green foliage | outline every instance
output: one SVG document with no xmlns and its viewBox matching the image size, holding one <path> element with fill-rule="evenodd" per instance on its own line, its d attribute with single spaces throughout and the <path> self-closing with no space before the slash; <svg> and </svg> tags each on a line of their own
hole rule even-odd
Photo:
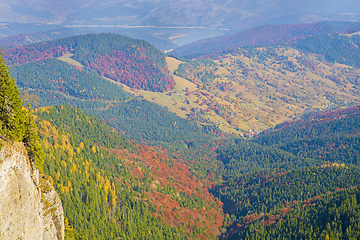
<svg viewBox="0 0 360 240">
<path fill-rule="evenodd" d="M 358 46 L 360 37 L 357 35 L 350 37 L 333 33 L 331 34 L 327 34 L 311 36 L 300 40 L 294 45 L 298 48 L 304 51 L 310 52 L 323 55 L 326 60 L 332 62 L 336 62 L 352 66 L 360 67 L 359 63 L 360 59 L 359 52 L 360 54 L 359 45 Z"/>
<path fill-rule="evenodd" d="M 40 106 L 44 106 L 44 102 L 49 102 L 48 98 L 54 98 L 56 93 L 60 96 L 55 98 L 53 104 L 60 103 L 65 103 L 74 99 L 86 101 L 119 101 L 126 100 L 129 98 L 121 87 L 101 77 L 97 74 L 89 70 L 78 68 L 62 61 L 54 59 L 47 60 L 29 63 L 18 66 L 10 67 L 11 74 L 16 80 L 18 86 L 23 89 L 32 89 L 31 92 L 36 93 L 41 99 L 39 102 Z"/>
<path fill-rule="evenodd" d="M 212 82 L 214 79 L 219 77 L 216 73 L 218 66 L 216 63 L 209 59 L 200 59 L 198 60 L 193 60 L 183 63 L 181 63 L 179 67 L 174 73 L 175 74 L 179 76 L 194 82 L 199 81 L 203 83 L 205 83 Z"/>
<path fill-rule="evenodd" d="M 357 135 L 360 131 L 360 124 L 358 120 L 360 115 L 360 109 L 358 105 L 350 108 L 314 113 L 302 119 L 277 125 L 273 130 L 263 132 L 254 138 L 254 141 L 260 144 L 270 146 L 283 145 L 291 141 L 296 141 L 304 139 L 310 139 L 314 137 L 320 138 L 325 137 L 329 138 L 342 135 Z"/>
<path fill-rule="evenodd" d="M 360 110 L 358 106 L 340 110 L 309 115 L 306 119 L 283 124 L 279 125 L 272 131 L 262 133 L 253 140 L 259 144 L 278 148 L 282 150 L 298 156 L 317 159 L 323 162 L 340 162 L 358 165 L 360 164 L 360 121 L 359 123 Z"/>
<path fill-rule="evenodd" d="M 130 138 L 141 142 L 143 141 L 149 143 L 168 142 L 172 143 L 195 139 L 199 139 L 208 138 L 203 134 L 208 129 L 204 129 L 193 122 L 179 117 L 175 114 L 170 112 L 165 108 L 146 100 L 134 99 L 133 100 L 119 104 L 113 107 L 100 112 L 101 111 L 88 111 L 98 117 L 105 120 L 108 124 L 125 133 Z"/>
<path fill-rule="evenodd" d="M 313 159 L 309 159 L 302 157 L 294 155 L 293 154 L 278 148 L 272 146 L 272 147 L 263 146 L 256 143 L 251 142 L 243 140 L 238 140 L 232 144 L 221 146 L 217 149 L 217 155 L 218 159 L 222 161 L 225 165 L 226 171 L 227 171 L 226 176 L 236 176 L 237 174 L 252 171 L 257 171 L 261 169 L 271 168 L 272 169 L 291 169 L 296 168 L 302 166 L 308 166 L 316 163 Z"/>
<path fill-rule="evenodd" d="M 70 136 L 76 139 L 72 140 L 78 142 L 83 142 L 89 145 L 96 143 L 108 148 L 117 146 L 122 147 L 128 149 L 133 149 L 132 144 L 125 138 L 111 128 L 106 125 L 101 121 L 95 117 L 88 114 L 74 107 L 60 106 L 55 107 L 51 107 L 48 111 L 46 108 L 41 108 L 36 111 L 36 115 L 41 117 L 42 120 L 48 121 L 52 124 L 57 128 L 61 129 L 60 131 L 71 133 L 74 131 L 77 133 Z"/>
<path fill-rule="evenodd" d="M 218 147 L 217 151 L 218 157 L 225 165 L 221 171 L 225 180 L 212 189 L 212 193 L 221 199 L 224 204 L 223 208 L 226 216 L 224 223 L 228 228 L 237 230 L 224 235 L 224 239 L 323 239 L 326 235 L 334 237 L 337 233 L 339 239 L 350 239 L 345 236 L 346 228 L 329 231 L 325 234 L 321 226 L 329 221 L 334 225 L 348 221 L 348 219 L 336 217 L 335 221 L 330 221 L 324 211 L 312 212 L 313 197 L 323 198 L 325 194 L 330 194 L 339 190 L 352 188 L 360 185 L 359 150 L 359 134 L 360 130 L 359 119 L 359 106 L 308 114 L 303 119 L 278 125 L 275 129 L 263 132 L 249 140 L 237 140 L 233 143 Z M 291 221 L 304 224 L 297 228 Z M 346 166 L 344 162 L 357 165 Z"/>
<path fill-rule="evenodd" d="M 259 172 L 252 174 L 244 174 L 232 177 L 212 190 L 213 194 L 221 199 L 225 204 L 226 213 L 230 214 L 234 214 L 239 221 L 249 214 L 265 214 L 274 211 L 283 209 L 286 205 L 295 201 L 301 202 L 319 195 L 334 191 L 340 188 L 351 188 L 349 187 L 360 185 L 360 167 L 351 167 L 334 165 L 325 165 L 321 167 L 305 168 L 281 172 L 272 170 Z"/>
<path fill-rule="evenodd" d="M 74 107 L 59 106 L 55 107 L 39 108 L 35 111 L 40 134 L 46 154 L 46 160 L 43 171 L 51 177 L 63 203 L 65 214 L 75 239 L 115 239 L 119 238 L 132 239 L 197 239 L 198 234 L 210 235 L 206 226 L 191 225 L 190 221 L 179 224 L 175 227 L 172 227 L 161 219 L 164 214 L 162 208 L 158 207 L 161 201 L 155 202 L 149 194 L 167 195 L 179 202 L 180 207 L 193 209 L 210 208 L 216 208 L 215 204 L 211 204 L 200 199 L 198 195 L 184 193 L 180 187 L 183 183 L 172 177 L 172 173 L 165 173 L 157 194 L 149 186 L 155 182 L 154 178 L 159 172 L 155 173 L 155 166 L 162 166 L 165 160 L 155 148 L 141 155 L 145 148 L 132 143 L 100 120 Z M 142 159 L 146 158 L 147 154 L 152 154 L 150 161 L 160 161 L 154 166 L 147 166 Z M 169 181 L 174 182 L 175 188 L 165 183 Z M 176 169 L 177 173 L 182 169 Z"/>
<path fill-rule="evenodd" d="M 32 115 L 32 114 L 29 113 L 27 117 L 25 125 L 26 129 L 23 140 L 25 146 L 28 152 L 28 156 L 30 160 L 30 161 L 34 162 L 37 167 L 42 174 L 43 170 L 43 167 L 45 159 L 41 141 L 38 135 L 38 129 L 34 122 Z"/>
<path fill-rule="evenodd" d="M 5 65 L 5 61 L 1 57 L 0 62 L 0 125 L 1 123 L 0 135 L 3 139 L 10 142 L 15 141 L 23 142 L 28 152 L 29 159 L 39 168 L 41 173 L 44 162 L 43 153 L 35 125 L 34 125 L 31 112 L 30 112 L 23 108 L 22 104 L 23 104 L 20 94 L 16 86 L 14 78 L 10 77 L 7 66 Z"/>
<path fill-rule="evenodd" d="M 12 65 L 18 66 L 24 64 L 41 60 L 51 59 L 63 56 L 63 54 L 72 52 L 74 59 L 78 61 L 84 66 L 102 75 L 122 83 L 126 84 L 131 87 L 160 92 L 164 90 L 168 90 L 174 87 L 175 82 L 168 72 L 165 57 L 166 55 L 150 44 L 142 40 L 138 40 L 123 36 L 109 33 L 110 34 L 91 34 L 61 39 L 43 43 L 38 43 L 6 50 L 6 55 Z"/>
<path fill-rule="evenodd" d="M 298 207 L 287 214 L 279 221 L 275 224 L 266 225 L 262 224 L 259 220 L 245 227 L 244 231 L 229 238 L 230 239 L 359 239 L 360 235 L 359 223 L 360 219 L 360 192 L 358 186 L 354 189 L 349 189 L 337 192 L 333 194 L 323 196 L 317 200 L 313 199 L 309 205 L 302 207 Z"/>
<path fill-rule="evenodd" d="M 21 141 L 25 133 L 25 124 L 26 112 L 22 106 L 22 101 L 20 97 L 20 94 L 16 86 L 14 78 L 10 77 L 7 66 L 5 64 L 5 60 L 1 58 L 0 61 L 0 76 L 1 80 L 0 85 L 0 102 L 1 110 L 0 108 L 1 128 L 1 133 L 3 138 L 17 141 Z"/>
</svg>

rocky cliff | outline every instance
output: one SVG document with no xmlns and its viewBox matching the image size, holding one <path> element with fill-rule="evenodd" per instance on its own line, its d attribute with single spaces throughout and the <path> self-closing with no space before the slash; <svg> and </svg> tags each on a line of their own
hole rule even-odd
<svg viewBox="0 0 360 240">
<path fill-rule="evenodd" d="M 51 184 L 44 176 L 40 175 L 38 170 L 31 164 L 27 156 L 27 151 L 22 143 L 18 143 L 10 144 L 1 140 L 2 147 L 0 153 L 0 239 L 7 240 L 19 239 L 54 240 L 64 240 L 64 215 L 61 200 Z"/>
</svg>

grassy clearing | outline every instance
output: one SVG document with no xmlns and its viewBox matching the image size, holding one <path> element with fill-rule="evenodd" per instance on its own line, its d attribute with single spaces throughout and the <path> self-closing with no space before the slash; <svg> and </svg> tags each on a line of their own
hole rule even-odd
<svg viewBox="0 0 360 240">
<path fill-rule="evenodd" d="M 198 86 L 188 80 L 185 79 L 178 76 L 173 75 L 174 79 L 176 83 L 175 90 L 178 92 L 182 92 L 186 90 L 187 87 L 190 92 L 197 90 Z"/>
<path fill-rule="evenodd" d="M 179 66 L 182 62 L 183 64 L 183 62 L 177 59 L 170 57 L 166 57 L 166 61 L 168 68 L 171 71 L 169 72 L 173 72 L 178 69 Z"/>
<path fill-rule="evenodd" d="M 62 61 L 67 62 L 70 64 L 80 67 L 85 67 L 82 64 L 75 60 L 71 58 L 74 55 L 70 53 L 67 53 L 61 57 L 57 58 Z"/>
</svg>

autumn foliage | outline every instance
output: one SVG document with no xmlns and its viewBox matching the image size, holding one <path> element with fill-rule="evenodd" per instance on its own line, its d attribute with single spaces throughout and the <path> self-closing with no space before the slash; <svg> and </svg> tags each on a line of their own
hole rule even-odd
<svg viewBox="0 0 360 240">
<path fill-rule="evenodd" d="M 90 62 L 87 61 L 87 67 L 97 72 L 101 75 L 134 88 L 139 89 L 155 91 L 159 92 L 163 89 L 170 90 L 175 86 L 175 82 L 168 72 L 166 68 L 159 67 L 152 59 L 143 54 L 131 54 L 125 51 L 119 51 L 113 50 L 110 54 L 98 55 L 95 59 Z M 145 49 L 141 50 L 145 52 Z"/>
</svg>

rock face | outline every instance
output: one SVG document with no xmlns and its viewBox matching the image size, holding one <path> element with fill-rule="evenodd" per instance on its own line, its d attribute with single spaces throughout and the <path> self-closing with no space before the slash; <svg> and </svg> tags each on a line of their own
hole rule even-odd
<svg viewBox="0 0 360 240">
<path fill-rule="evenodd" d="M 31 165 L 27 157 L 27 153 L 22 143 L 9 144 L 5 142 L 0 142 L 3 146 L 0 152 L 0 239 L 7 240 L 21 239 L 28 240 L 64 240 L 64 215 L 61 200 L 51 184 L 44 176 L 40 176 L 38 170 Z"/>
</svg>

